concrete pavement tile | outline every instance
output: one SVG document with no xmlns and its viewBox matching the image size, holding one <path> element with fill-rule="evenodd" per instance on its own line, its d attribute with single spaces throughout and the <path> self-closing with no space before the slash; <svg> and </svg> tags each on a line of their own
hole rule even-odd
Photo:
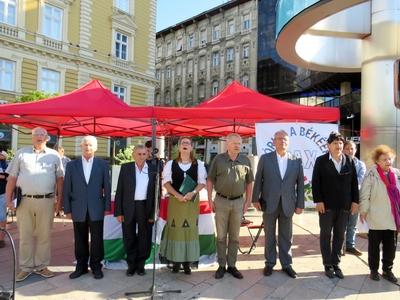
<svg viewBox="0 0 400 300">
<path fill-rule="evenodd" d="M 178 278 L 183 281 L 191 284 L 196 285 L 204 282 L 210 278 L 210 277 L 214 276 L 214 272 L 210 271 L 200 270 L 195 270 L 197 271 L 192 271 L 192 274 L 188 276 L 189 275 L 184 274 L 180 274 Z"/>
<path fill-rule="evenodd" d="M 373 292 L 369 293 L 365 293 L 367 294 L 360 293 L 357 298 L 357 300 L 374 300 L 378 299 L 393 300 L 398 300 L 400 297 L 400 293 L 398 292 L 377 292 L 375 293 Z"/>
<path fill-rule="evenodd" d="M 177 294 L 175 299 L 195 299 L 203 292 L 210 288 L 210 285 L 205 283 L 201 283 L 201 284 L 196 285 L 191 289 L 181 294 Z M 171 296 L 173 296 L 172 294 Z"/>
<path fill-rule="evenodd" d="M 288 294 L 284 297 L 282 297 L 286 300 L 291 300 L 291 299 L 296 300 L 303 299 L 301 300 L 310 299 L 326 299 L 328 293 L 311 289 L 299 288 L 295 288 Z"/>
<path fill-rule="evenodd" d="M 391 292 L 391 291 L 395 292 L 399 292 L 399 287 L 382 278 L 381 279 L 380 281 L 374 281 L 372 280 L 368 277 L 367 276 L 362 287 L 360 291 L 360 294 L 376 293 L 383 292 Z M 400 300 L 400 292 L 399 295 L 398 293 Z"/>
<path fill-rule="evenodd" d="M 218 283 L 215 284 L 203 292 L 201 293 L 199 298 L 207 298 L 228 299 L 233 299 L 241 294 L 246 290 L 237 286 L 236 283 L 239 280 L 231 277 L 223 277 L 225 278 L 219 280 Z"/>
<path fill-rule="evenodd" d="M 55 286 L 49 282 L 45 282 L 47 281 L 45 280 L 38 282 L 28 285 L 22 287 L 18 287 L 16 290 L 16 295 L 19 296 L 15 298 L 26 297 L 37 296 L 49 291 L 54 290 Z"/>
<path fill-rule="evenodd" d="M 341 280 L 338 281 L 337 286 L 338 287 L 359 291 L 362 287 L 365 281 L 368 276 L 364 274 L 354 275 L 347 275 L 345 272 L 345 278 Z"/>
<path fill-rule="evenodd" d="M 335 287 L 329 295 L 327 299 L 341 299 L 356 300 L 358 296 L 358 291 L 353 290 L 340 287 Z"/>
<path fill-rule="evenodd" d="M 256 283 L 237 297 L 234 299 L 242 300 L 246 300 L 263 299 L 267 297 L 272 294 L 275 290 L 275 288 Z"/>
</svg>

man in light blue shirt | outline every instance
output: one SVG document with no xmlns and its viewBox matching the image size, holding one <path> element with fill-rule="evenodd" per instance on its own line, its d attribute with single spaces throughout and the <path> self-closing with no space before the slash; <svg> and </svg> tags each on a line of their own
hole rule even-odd
<svg viewBox="0 0 400 300">
<path fill-rule="evenodd" d="M 359 214 L 358 213 L 354 214 L 350 214 L 347 226 L 346 233 L 346 252 L 357 256 L 361 256 L 362 252 L 355 247 L 356 230 L 356 226 Z M 364 162 L 355 157 L 356 151 L 357 153 L 357 148 L 356 144 L 352 141 L 346 141 L 344 145 L 344 153 L 353 159 L 355 165 L 357 176 L 359 190 L 360 188 L 366 172 L 366 166 Z"/>
</svg>

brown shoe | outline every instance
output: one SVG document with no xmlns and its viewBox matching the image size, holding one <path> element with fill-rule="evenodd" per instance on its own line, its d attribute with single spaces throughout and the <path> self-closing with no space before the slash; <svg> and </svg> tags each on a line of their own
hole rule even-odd
<svg viewBox="0 0 400 300">
<path fill-rule="evenodd" d="M 35 274 L 37 274 L 41 276 L 46 278 L 50 278 L 55 276 L 55 274 L 46 267 L 41 270 L 37 270 L 36 269 Z"/>
<path fill-rule="evenodd" d="M 20 271 L 16 276 L 16 282 L 20 282 L 23 281 L 32 274 L 32 272 L 22 271 Z"/>
<path fill-rule="evenodd" d="M 352 254 L 356 256 L 361 256 L 362 254 L 362 252 L 357 249 L 358 248 L 352 247 L 350 248 L 346 248 L 346 253 Z"/>
</svg>

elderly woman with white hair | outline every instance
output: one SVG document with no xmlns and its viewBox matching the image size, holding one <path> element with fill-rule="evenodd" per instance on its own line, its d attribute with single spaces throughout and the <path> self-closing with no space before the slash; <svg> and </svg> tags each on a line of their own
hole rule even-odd
<svg viewBox="0 0 400 300">
<path fill-rule="evenodd" d="M 75 244 L 75 256 L 77 261 L 76 270 L 68 276 L 72 279 L 77 278 L 84 274 L 88 273 L 88 262 L 95 279 L 99 279 L 103 278 L 102 266 L 101 262 L 104 257 L 103 234 L 104 212 L 111 210 L 111 189 L 108 164 L 105 160 L 95 157 L 95 153 L 97 149 L 97 139 L 92 136 L 85 136 L 82 140 L 81 144 L 82 156 L 72 161 L 67 164 L 63 190 L 64 204 L 64 211 L 73 221 Z M 89 231 L 90 233 L 90 249 L 89 246 Z"/>
</svg>

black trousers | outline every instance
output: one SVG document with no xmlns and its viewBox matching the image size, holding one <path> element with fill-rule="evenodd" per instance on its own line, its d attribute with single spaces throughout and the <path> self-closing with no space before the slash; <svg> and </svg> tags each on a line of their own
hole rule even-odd
<svg viewBox="0 0 400 300">
<path fill-rule="evenodd" d="M 349 211 L 341 210 L 333 210 L 329 209 L 323 214 L 319 214 L 320 236 L 320 247 L 324 266 L 335 266 L 339 265 L 341 256 L 341 251 L 344 240 L 344 236 L 347 223 L 349 215 Z"/>
<path fill-rule="evenodd" d="M 151 241 L 151 233 L 149 233 L 149 229 L 148 220 L 146 217 L 145 205 L 145 201 L 134 201 L 135 208 L 134 209 L 134 215 L 133 219 L 128 222 L 124 221 L 122 224 L 123 237 L 124 245 L 127 256 L 127 261 L 129 268 L 143 268 L 146 260 L 149 255 L 149 238 Z"/>
<path fill-rule="evenodd" d="M 393 262 L 395 257 L 397 244 L 397 231 L 389 230 L 371 230 L 370 228 L 368 235 L 368 259 L 369 267 L 371 271 L 378 271 L 379 267 L 380 249 L 380 245 L 382 242 L 382 271 L 390 271 L 393 266 Z"/>
<path fill-rule="evenodd" d="M 73 222 L 75 243 L 75 255 L 77 262 L 76 270 L 83 270 L 88 268 L 88 262 L 90 256 L 90 260 L 89 264 L 92 271 L 101 270 L 102 266 L 101 262 L 104 258 L 103 230 L 103 220 L 97 221 L 91 221 L 88 213 L 84 222 Z M 90 252 L 89 249 L 89 231 L 90 233 Z"/>
</svg>

